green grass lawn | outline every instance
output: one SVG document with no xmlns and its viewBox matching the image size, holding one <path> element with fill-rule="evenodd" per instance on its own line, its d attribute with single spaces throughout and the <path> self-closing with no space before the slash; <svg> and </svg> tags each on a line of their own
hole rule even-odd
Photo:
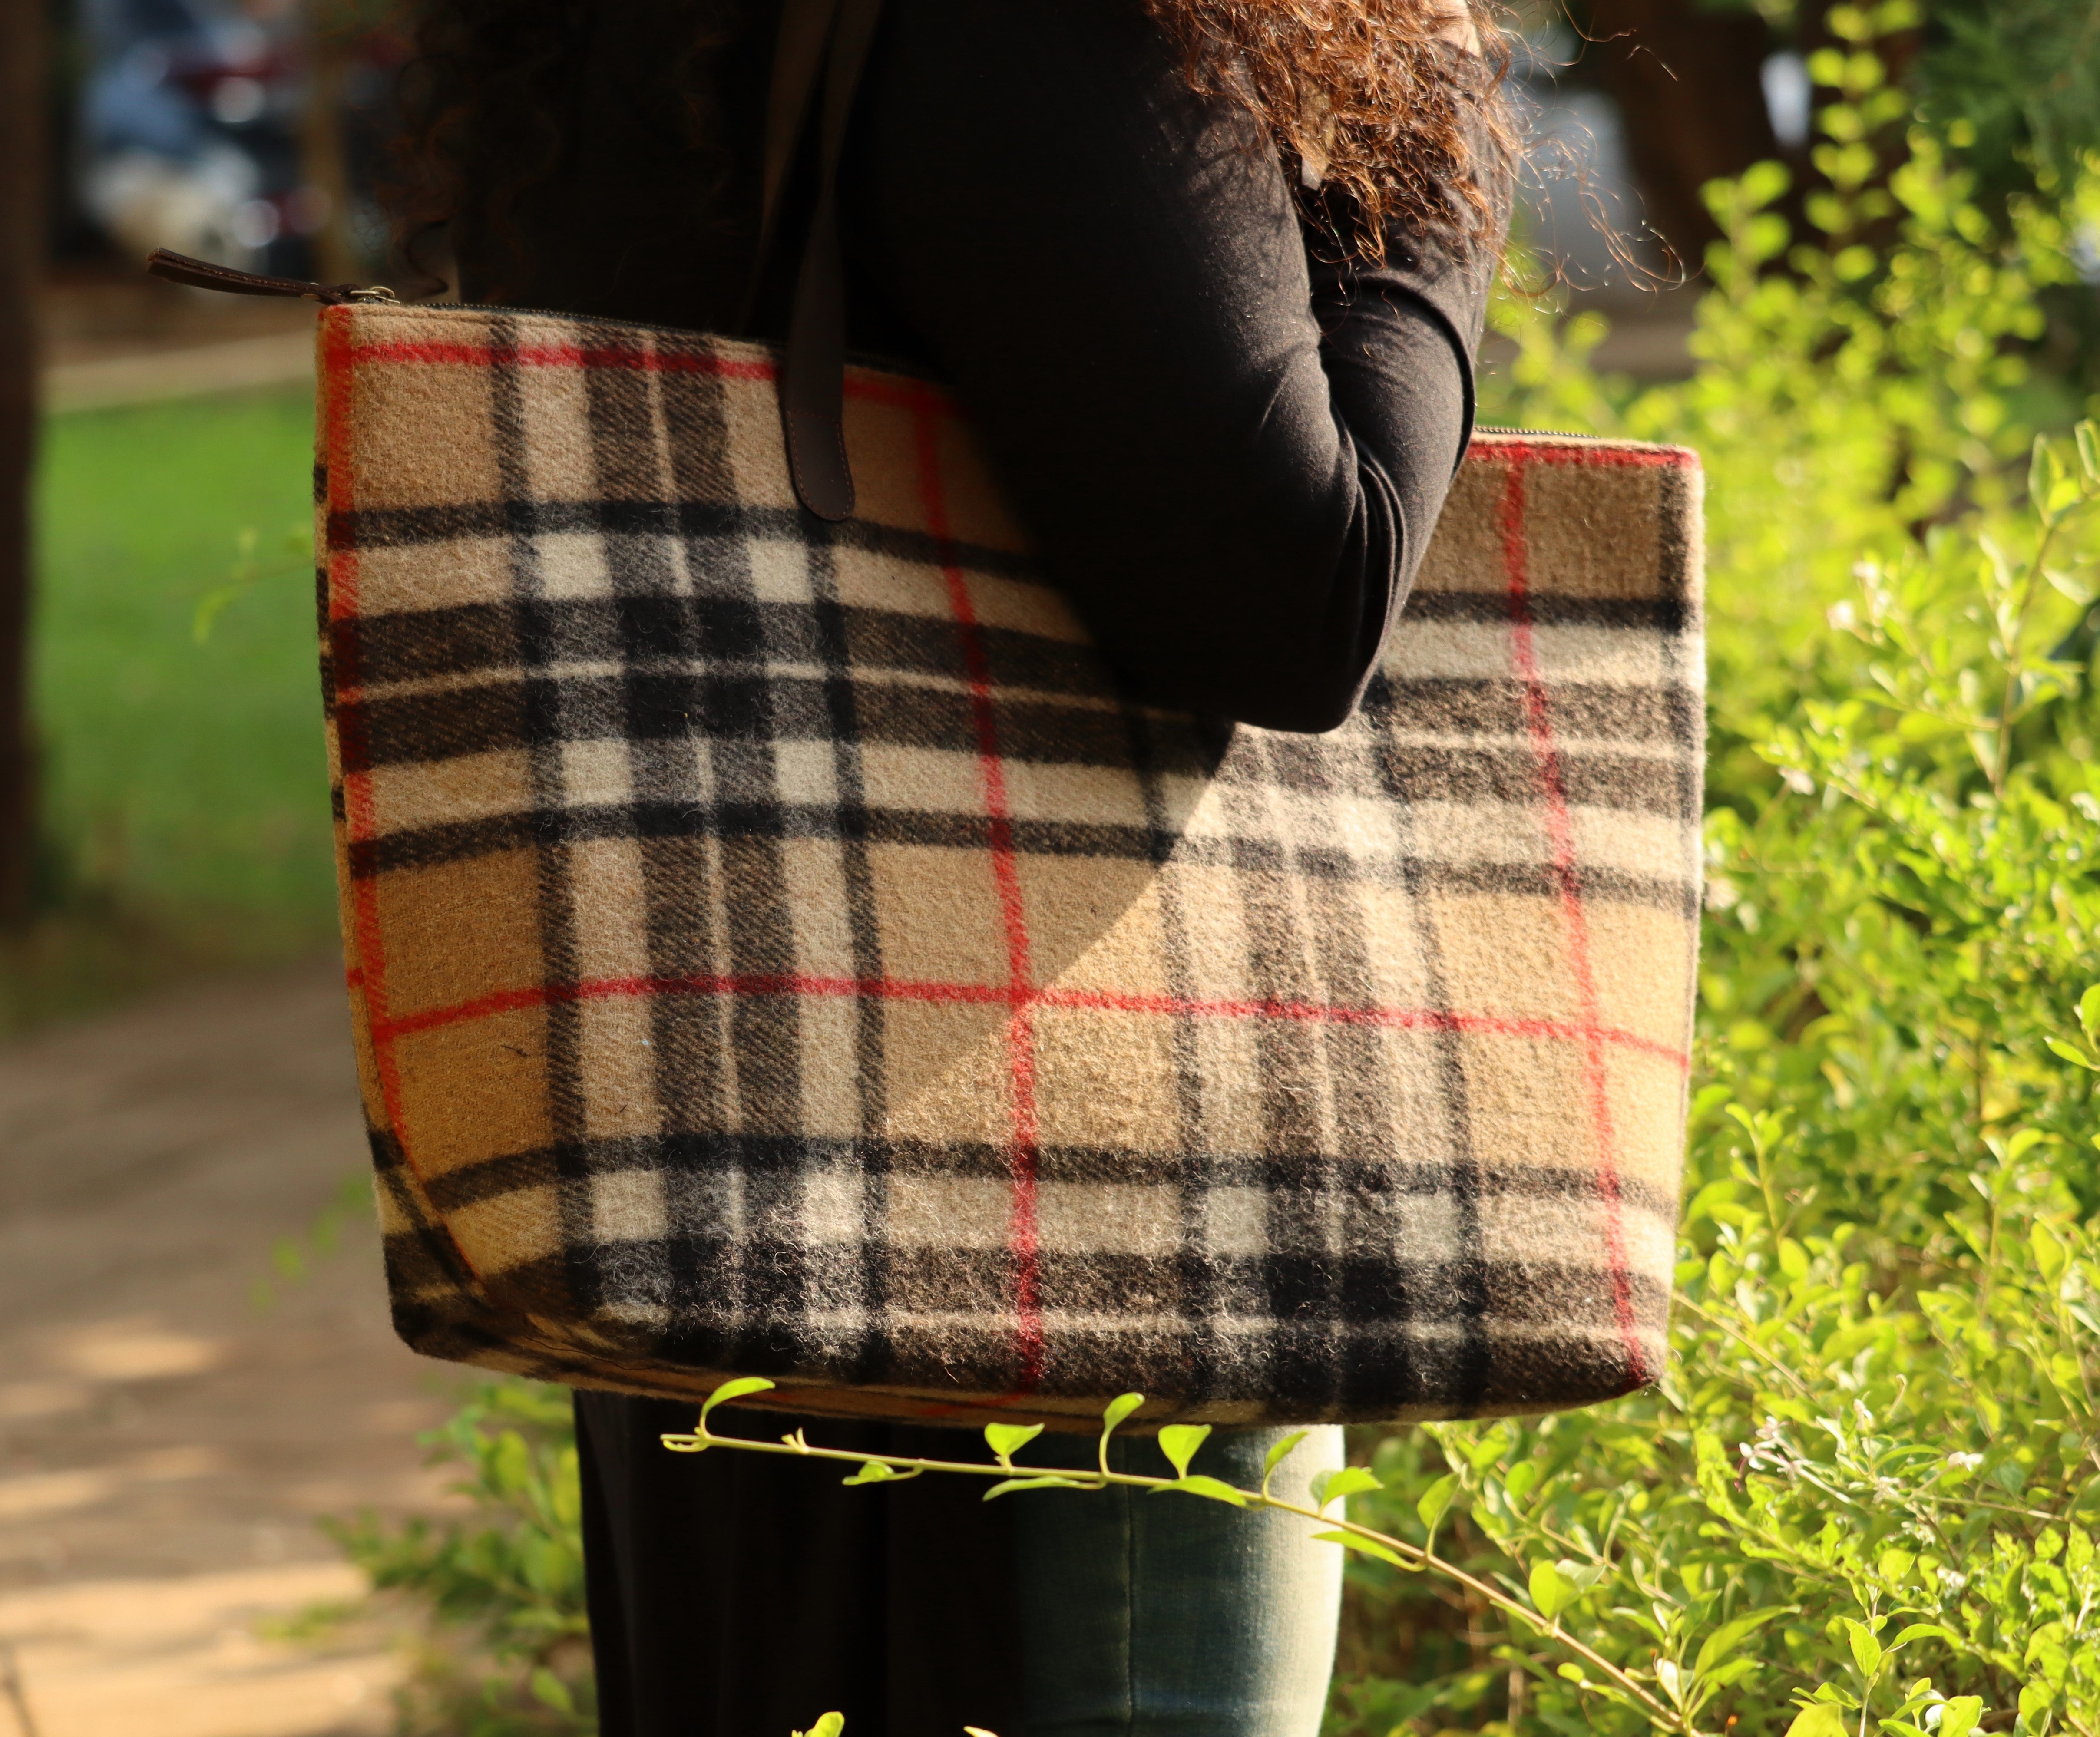
<svg viewBox="0 0 2100 1737">
<path fill-rule="evenodd" d="M 55 416 L 46 425 L 39 495 L 40 571 L 33 630 L 35 699 L 44 751 L 46 919 L 0 968 L 0 1029 L 83 1007 L 180 968 L 275 959 L 327 946 L 333 933 L 328 801 L 315 673 L 310 554 L 311 395 L 303 387 Z M 202 644 L 193 630 L 201 602 L 251 577 L 217 614 Z M 253 533 L 253 552 L 243 575 L 242 534 Z"/>
</svg>

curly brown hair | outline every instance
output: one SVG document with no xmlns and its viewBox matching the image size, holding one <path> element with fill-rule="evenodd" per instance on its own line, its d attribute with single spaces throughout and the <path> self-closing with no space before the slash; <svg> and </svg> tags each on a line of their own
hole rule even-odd
<svg viewBox="0 0 2100 1737">
<path fill-rule="evenodd" d="M 1341 253 L 1383 258 L 1387 226 L 1396 223 L 1467 244 L 1494 238 L 1515 146 L 1502 88 L 1510 56 L 1487 0 L 1137 0 L 1180 51 L 1191 88 L 1239 104 L 1299 170 L 1296 193 L 1309 225 Z M 421 256 L 448 227 L 465 226 L 501 246 L 518 202 L 555 169 L 565 145 L 571 77 L 601 0 L 401 0 L 412 55 L 404 73 L 395 178 L 387 191 L 401 259 L 432 289 L 443 287 Z M 621 0 L 625 7 L 662 6 L 682 54 L 660 68 L 664 99 L 707 185 L 717 186 L 734 170 L 708 68 L 746 37 L 748 0 Z"/>
<path fill-rule="evenodd" d="M 1345 251 L 1382 258 L 1388 223 L 1472 240 L 1495 236 L 1517 142 L 1502 90 L 1511 62 L 1506 37 L 1485 0 L 1143 0 L 1148 11 L 1183 51 L 1185 74 L 1194 90 L 1237 101 L 1301 170 L 1299 198 L 1308 217 Z"/>
</svg>

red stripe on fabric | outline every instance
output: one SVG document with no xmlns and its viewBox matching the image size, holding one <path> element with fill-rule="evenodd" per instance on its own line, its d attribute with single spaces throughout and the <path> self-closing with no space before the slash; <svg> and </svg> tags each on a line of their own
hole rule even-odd
<svg viewBox="0 0 2100 1737">
<path fill-rule="evenodd" d="M 365 1029 L 372 1037 L 372 1066 L 380 1077 L 380 1097 L 404 1169 L 423 1183 L 410 1150 L 399 1066 L 393 1048 L 393 1021 L 386 1012 L 386 960 L 376 880 L 360 878 L 351 899 L 351 944 L 358 959 L 346 977 L 365 999 Z M 358 349 L 351 341 L 351 313 L 346 309 L 324 309 L 321 315 L 321 374 L 328 381 L 328 410 L 321 432 L 321 451 L 328 467 L 328 518 L 349 512 L 354 499 L 358 454 L 351 436 L 351 395 L 357 374 Z M 372 805 L 372 772 L 345 770 L 342 774 L 342 828 L 346 845 L 355 846 L 379 835 Z M 328 620 L 342 623 L 357 618 L 357 549 L 329 548 L 328 553 Z M 351 679 L 336 686 L 336 752 L 344 759 L 340 730 L 343 700 L 357 692 L 357 670 L 351 667 Z M 466 1272 L 478 1283 L 482 1280 L 449 1224 L 439 1216 L 439 1225 Z M 335 638 L 339 659 L 351 634 Z M 370 752 L 360 752 L 358 760 L 372 765 Z"/>
<path fill-rule="evenodd" d="M 351 986 L 362 994 L 383 1108 L 404 1166 L 421 1179 L 412 1157 L 387 1000 L 386 959 L 376 880 L 362 877 L 353 881 L 351 943 L 357 961 L 346 975 Z M 355 493 L 355 452 L 351 430 L 351 404 L 358 354 L 350 333 L 354 315 L 346 310 L 330 309 L 321 315 L 321 368 L 327 386 L 322 441 L 329 518 L 351 511 Z M 346 843 L 352 848 L 377 834 L 368 750 L 361 749 L 355 758 L 364 769 L 351 771 L 341 739 L 345 699 L 359 687 L 354 665 L 336 690 L 338 756 L 345 764 L 343 779 Z M 359 615 L 359 566 L 356 549 L 331 547 L 328 552 L 329 622 L 353 619 Z M 479 1278 L 448 1225 L 439 1220 L 465 1271 Z M 336 650 L 339 658 L 351 636 L 338 636 Z"/>
<path fill-rule="evenodd" d="M 1343 1006 L 1298 1001 L 1186 998 L 1085 990 L 1005 987 L 915 980 L 858 978 L 808 974 L 706 974 L 598 979 L 571 985 L 535 986 L 491 994 L 390 1021 L 388 1034 L 394 1038 L 553 1003 L 673 995 L 793 996 L 825 999 L 859 998 L 952 1004 L 1035 1007 L 1207 1019 L 1258 1019 L 1355 1025 L 1389 1029 L 1453 1031 L 1567 1043 L 1597 1041 L 1659 1059 L 1688 1072 L 1689 1057 L 1683 1051 L 1630 1031 L 1542 1019 L 1461 1014 L 1428 1008 Z"/>
<path fill-rule="evenodd" d="M 1585 1083 L 1597 1148 L 1597 1180 L 1615 1314 L 1627 1356 L 1630 1386 L 1641 1386 L 1652 1378 L 1636 1330 L 1624 1233 L 1615 1137 L 1586 910 L 1581 896 L 1565 784 L 1546 694 L 1536 658 L 1529 593 L 1528 546 L 1524 526 L 1526 465 L 1511 464 L 1500 504 L 1500 527 L 1509 606 L 1513 667 L 1524 689 L 1528 729 L 1538 757 L 1555 872 L 1560 882 L 1568 963 L 1575 983 Z"/>
<path fill-rule="evenodd" d="M 1476 435 L 1467 456 L 1484 463 L 1511 461 L 1524 464 L 1546 464 L 1602 468 L 1696 468 L 1698 456 L 1689 449 L 1670 447 L 1635 449 L 1600 443 L 1595 445 L 1547 443 L 1492 435 Z"/>
<path fill-rule="evenodd" d="M 941 478 L 938 409 L 929 395 L 914 405 L 916 453 L 927 531 L 940 547 L 948 602 L 964 651 L 988 829 L 988 852 L 1005 935 L 1008 981 L 1012 999 L 1008 1027 L 1012 1126 L 1011 1158 L 1012 1197 L 1008 1245 L 1013 1261 L 1019 1394 L 1030 1393 L 1041 1383 L 1045 1356 L 1039 1293 L 1039 1226 L 1036 1184 L 1039 1149 L 1030 949 L 1012 836 L 1012 815 L 998 738 L 990 659 L 962 568 L 955 558 Z"/>
</svg>

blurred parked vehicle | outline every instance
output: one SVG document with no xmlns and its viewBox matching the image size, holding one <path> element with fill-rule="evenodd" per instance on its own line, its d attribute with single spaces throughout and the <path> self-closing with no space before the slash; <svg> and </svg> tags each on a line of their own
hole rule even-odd
<svg viewBox="0 0 2100 1737">
<path fill-rule="evenodd" d="M 120 249 L 135 258 L 161 245 L 244 269 L 308 275 L 320 263 L 315 256 L 360 251 L 352 235 L 370 227 L 359 186 L 369 164 L 346 159 L 343 124 L 362 133 L 346 109 L 370 107 L 386 82 L 366 64 L 384 43 L 315 34 L 309 9 L 285 0 L 80 0 L 78 16 L 86 73 L 78 95 L 78 192 L 83 207 Z"/>
</svg>

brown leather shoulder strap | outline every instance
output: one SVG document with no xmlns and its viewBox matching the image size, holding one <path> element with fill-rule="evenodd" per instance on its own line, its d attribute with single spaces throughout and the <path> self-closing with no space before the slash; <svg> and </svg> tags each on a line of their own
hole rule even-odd
<svg viewBox="0 0 2100 1737">
<path fill-rule="evenodd" d="M 759 251 L 747 298 L 747 324 L 765 267 L 775 245 L 779 208 L 822 75 L 818 112 L 818 198 L 799 266 L 779 389 L 789 465 L 797 497 L 816 516 L 834 522 L 852 516 L 855 496 L 842 433 L 845 299 L 836 205 L 838 169 L 855 96 L 880 17 L 881 0 L 784 0 L 767 117 Z"/>
<path fill-rule="evenodd" d="M 783 0 L 774 51 L 763 143 L 761 216 L 757 249 L 748 283 L 739 329 L 748 331 L 765 271 L 774 253 L 780 205 L 798 148 L 807 130 L 809 111 L 824 68 L 826 53 L 836 20 L 838 0 Z"/>
</svg>

